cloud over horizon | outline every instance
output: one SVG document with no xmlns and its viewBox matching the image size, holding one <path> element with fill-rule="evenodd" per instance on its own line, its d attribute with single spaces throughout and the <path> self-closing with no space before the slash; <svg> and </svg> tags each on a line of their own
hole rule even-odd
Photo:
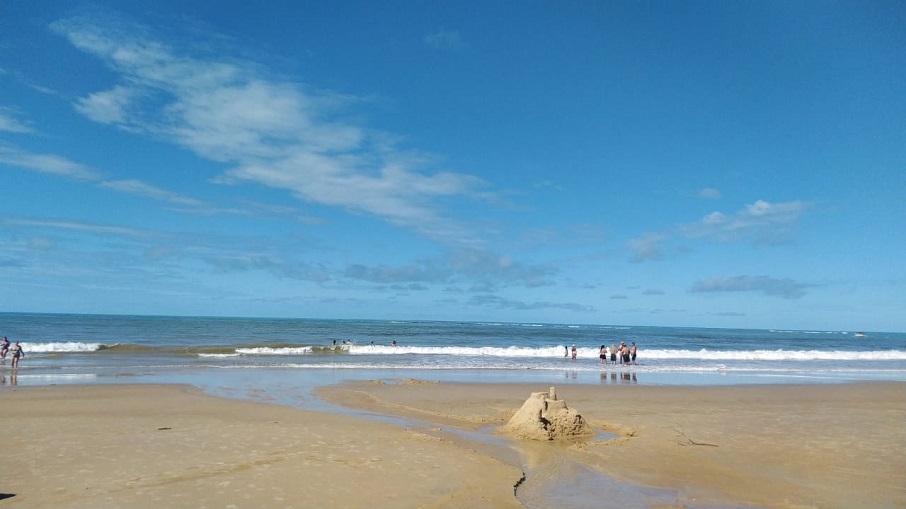
<svg viewBox="0 0 906 509">
<path fill-rule="evenodd" d="M 773 203 L 763 200 L 759 200 L 730 215 L 717 211 L 707 215 L 697 222 L 677 225 L 671 232 L 646 232 L 626 242 L 626 246 L 633 254 L 633 262 L 639 262 L 662 259 L 664 245 L 672 239 L 678 237 L 687 239 L 723 243 L 742 241 L 752 241 L 758 244 L 777 244 L 787 239 L 792 235 L 796 221 L 810 208 L 810 204 L 799 200 L 787 202 Z"/>
<path fill-rule="evenodd" d="M 695 293 L 720 292 L 759 292 L 769 296 L 775 296 L 787 299 L 797 299 L 803 297 L 806 293 L 806 289 L 814 285 L 798 282 L 788 278 L 779 279 L 766 276 L 754 276 L 742 275 L 733 277 L 717 277 L 705 280 L 696 281 L 691 290 Z"/>
</svg>

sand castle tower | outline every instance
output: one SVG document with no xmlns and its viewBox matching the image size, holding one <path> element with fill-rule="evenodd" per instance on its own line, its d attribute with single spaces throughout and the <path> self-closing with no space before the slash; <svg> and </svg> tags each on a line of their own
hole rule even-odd
<svg viewBox="0 0 906 509">
<path fill-rule="evenodd" d="M 548 392 L 533 393 L 505 426 L 501 427 L 501 431 L 512 434 L 523 438 L 537 440 L 552 440 L 573 438 L 592 435 L 594 433 L 579 413 L 573 409 L 569 409 L 564 401 L 557 398 L 555 387 L 551 387 Z"/>
</svg>

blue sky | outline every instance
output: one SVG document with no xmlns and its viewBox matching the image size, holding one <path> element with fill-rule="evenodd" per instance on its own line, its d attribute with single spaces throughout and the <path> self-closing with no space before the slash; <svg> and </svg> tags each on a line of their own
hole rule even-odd
<svg viewBox="0 0 906 509">
<path fill-rule="evenodd" d="M 46 2 L 4 0 L 0 5 L 0 305 L 4 311 L 287 317 L 422 319 L 688 326 L 906 331 L 906 9 L 900 2 L 264 2 L 217 1 Z"/>
</svg>

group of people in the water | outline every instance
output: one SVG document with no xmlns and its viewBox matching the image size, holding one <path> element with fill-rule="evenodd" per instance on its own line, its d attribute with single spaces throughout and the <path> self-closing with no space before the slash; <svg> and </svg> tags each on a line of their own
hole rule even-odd
<svg viewBox="0 0 906 509">
<path fill-rule="evenodd" d="M 600 364 L 605 365 L 609 364 L 614 365 L 618 364 L 623 365 L 637 364 L 637 347 L 634 341 L 627 345 L 625 341 L 621 341 L 618 347 L 614 342 L 609 347 L 603 343 L 600 347 L 599 354 Z M 572 359 L 576 361 L 578 352 L 575 343 L 571 348 L 565 347 L 565 352 L 564 357 L 568 357 L 571 355 Z"/>
</svg>

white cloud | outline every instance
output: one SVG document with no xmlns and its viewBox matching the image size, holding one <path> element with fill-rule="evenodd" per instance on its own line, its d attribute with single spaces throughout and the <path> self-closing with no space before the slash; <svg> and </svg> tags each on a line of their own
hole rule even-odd
<svg viewBox="0 0 906 509">
<path fill-rule="evenodd" d="M 633 262 L 662 259 L 664 245 L 677 236 L 689 239 L 699 239 L 716 242 L 752 241 L 762 244 L 774 244 L 788 240 L 794 231 L 795 223 L 809 208 L 810 204 L 799 200 L 780 203 L 772 203 L 762 200 L 758 200 L 732 215 L 727 215 L 719 211 L 712 212 L 695 223 L 678 225 L 674 230 L 667 232 L 648 232 L 628 241 L 626 245 L 633 253 Z"/>
<path fill-rule="evenodd" d="M 718 241 L 730 241 L 753 237 L 759 240 L 765 240 L 788 234 L 790 226 L 810 207 L 807 203 L 800 201 L 793 201 L 781 203 L 771 203 L 762 200 L 758 200 L 734 214 L 729 216 L 717 211 L 707 215 L 697 223 L 681 225 L 677 228 L 683 236 L 690 238 L 699 238 Z"/>
<path fill-rule="evenodd" d="M 103 123 L 118 123 L 122 124 L 126 122 L 127 116 L 126 108 L 132 100 L 136 92 L 134 89 L 122 86 L 117 86 L 112 89 L 107 91 L 93 93 L 86 97 L 79 99 L 76 104 L 76 110 L 92 120 Z"/>
<path fill-rule="evenodd" d="M 697 193 L 699 197 L 707 199 L 719 199 L 723 196 L 719 189 L 709 187 L 701 189 Z"/>
<path fill-rule="evenodd" d="M 32 129 L 27 125 L 15 117 L 15 112 L 8 108 L 0 107 L 0 131 L 20 133 L 27 133 L 32 132 Z"/>
<path fill-rule="evenodd" d="M 114 181 L 105 181 L 98 184 L 102 187 L 119 191 L 148 197 L 153 199 L 191 206 L 201 206 L 203 203 L 198 200 L 165 190 L 159 188 L 138 180 L 118 180 Z"/>
<path fill-rule="evenodd" d="M 387 134 L 370 130 L 341 119 L 340 112 L 358 99 L 313 90 L 299 84 L 268 77 L 262 67 L 252 62 L 214 60 L 192 56 L 186 46 L 177 49 L 160 42 L 146 28 L 104 25 L 82 18 L 56 22 L 51 27 L 80 49 L 101 58 L 120 75 L 121 83 L 108 91 L 95 93 L 79 100 L 77 108 L 89 118 L 160 137 L 190 149 L 201 157 L 232 165 L 215 183 L 251 182 L 288 191 L 303 200 L 372 215 L 398 226 L 410 228 L 430 237 L 447 241 L 474 242 L 466 227 L 442 215 L 435 201 L 439 197 L 473 197 L 483 181 L 474 176 L 449 172 L 425 172 L 426 158 L 397 149 Z M 448 34 L 435 40 L 456 41 L 455 36 Z"/>
<path fill-rule="evenodd" d="M 627 242 L 627 246 L 634 252 L 633 261 L 638 262 L 649 260 L 660 259 L 662 256 L 662 244 L 670 238 L 667 234 L 654 232 L 647 232 L 638 237 Z"/>
<path fill-rule="evenodd" d="M 135 179 L 121 180 L 102 180 L 101 173 L 87 166 L 53 154 L 36 154 L 21 150 L 11 146 L 0 144 L 0 163 L 42 173 L 95 183 L 100 187 L 122 192 L 139 195 L 158 200 L 194 207 L 200 207 L 204 205 L 201 201 L 174 193 Z"/>
<path fill-rule="evenodd" d="M 91 168 L 62 157 L 50 154 L 37 154 L 19 150 L 13 147 L 5 145 L 0 145 L 0 164 L 5 164 L 43 173 L 83 180 L 95 180 L 99 178 L 99 174 Z"/>
</svg>

